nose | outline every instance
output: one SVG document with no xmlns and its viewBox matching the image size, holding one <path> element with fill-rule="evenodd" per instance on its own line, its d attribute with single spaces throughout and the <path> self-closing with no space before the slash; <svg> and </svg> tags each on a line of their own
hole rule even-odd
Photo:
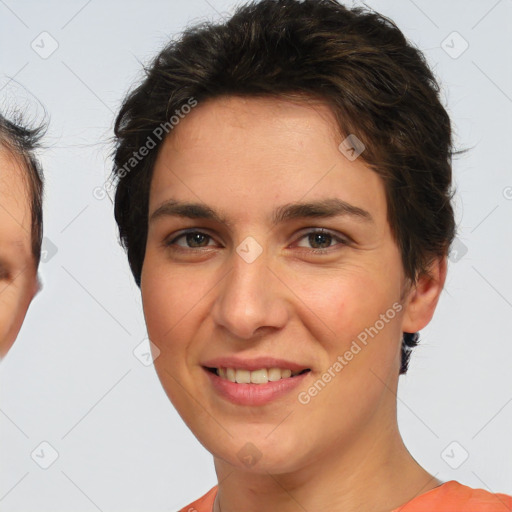
<svg viewBox="0 0 512 512">
<path fill-rule="evenodd" d="M 264 252 L 253 261 L 247 260 L 234 251 L 230 259 L 227 273 L 217 289 L 217 296 L 212 309 L 212 314 L 215 324 L 227 330 L 233 339 L 249 340 L 282 328 L 289 319 L 289 302 L 286 297 L 287 291 L 286 287 L 281 280 L 276 277 L 276 272 L 270 268 L 268 259 Z"/>
</svg>

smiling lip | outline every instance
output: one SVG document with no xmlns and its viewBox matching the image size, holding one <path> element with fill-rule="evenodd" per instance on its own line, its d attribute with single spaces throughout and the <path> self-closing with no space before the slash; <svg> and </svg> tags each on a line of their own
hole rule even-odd
<svg viewBox="0 0 512 512">
<path fill-rule="evenodd" d="M 205 368 L 203 368 L 214 388 L 219 394 L 233 403 L 239 405 L 260 406 L 271 402 L 285 395 L 295 388 L 309 376 L 310 372 L 303 373 L 294 377 L 285 378 L 264 384 L 255 384 L 235 383 L 219 376 Z"/>
<path fill-rule="evenodd" d="M 267 404 L 289 393 L 306 379 L 311 372 L 305 372 L 298 375 L 263 384 L 243 383 L 236 383 L 224 378 L 209 370 L 209 368 L 233 368 L 253 371 L 264 368 L 274 368 L 289 369 L 293 372 L 309 369 L 307 366 L 280 359 L 262 357 L 250 360 L 230 357 L 214 359 L 204 362 L 202 366 L 216 392 L 224 398 L 237 405 L 259 406 Z"/>
<path fill-rule="evenodd" d="M 304 370 L 309 368 L 307 364 L 303 365 L 282 359 L 279 359 L 271 357 L 260 357 L 252 359 L 243 359 L 231 356 L 212 359 L 201 363 L 202 367 L 215 368 L 232 368 L 253 371 L 264 368 L 273 368 L 290 369 L 292 372 Z"/>
</svg>

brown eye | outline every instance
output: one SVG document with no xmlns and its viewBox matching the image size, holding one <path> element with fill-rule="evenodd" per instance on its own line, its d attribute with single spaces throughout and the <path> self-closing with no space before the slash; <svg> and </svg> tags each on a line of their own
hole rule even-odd
<svg viewBox="0 0 512 512">
<path fill-rule="evenodd" d="M 315 247 L 318 248 L 325 248 L 329 247 L 333 238 L 331 234 L 325 233 L 312 233 L 306 236 L 308 236 L 308 242 L 313 246 L 317 244 L 321 245 L 321 247 Z"/>
<path fill-rule="evenodd" d="M 165 243 L 166 246 L 172 246 L 176 245 L 181 248 L 190 249 L 207 247 L 208 245 L 207 241 L 212 240 L 212 237 L 200 231 L 191 231 L 180 234 L 180 235 Z M 177 240 L 185 239 L 185 245 L 177 243 Z"/>
<path fill-rule="evenodd" d="M 310 231 L 303 235 L 299 240 L 306 240 L 306 243 L 311 247 L 313 252 L 321 253 L 334 246 L 332 243 L 336 241 L 340 243 L 336 245 L 346 245 L 348 241 L 334 234 L 329 232 L 322 229 Z M 298 244 L 299 247 L 306 247 L 306 246 Z"/>
</svg>

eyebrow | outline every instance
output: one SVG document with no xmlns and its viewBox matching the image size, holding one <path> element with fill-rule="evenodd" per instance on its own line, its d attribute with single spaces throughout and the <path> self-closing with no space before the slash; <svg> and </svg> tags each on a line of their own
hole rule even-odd
<svg viewBox="0 0 512 512">
<path fill-rule="evenodd" d="M 292 220 L 310 218 L 328 218 L 342 216 L 347 216 L 360 220 L 373 223 L 374 221 L 370 213 L 362 208 L 352 205 L 338 198 L 329 198 L 319 201 L 291 203 L 280 206 L 273 211 L 271 218 L 271 224 L 275 226 L 281 223 Z M 227 226 L 232 226 L 226 216 L 214 210 L 214 209 L 203 203 L 184 202 L 171 199 L 165 202 L 152 213 L 149 220 L 151 222 L 159 218 L 167 216 L 174 216 L 192 219 L 199 219 L 212 220 Z"/>
</svg>

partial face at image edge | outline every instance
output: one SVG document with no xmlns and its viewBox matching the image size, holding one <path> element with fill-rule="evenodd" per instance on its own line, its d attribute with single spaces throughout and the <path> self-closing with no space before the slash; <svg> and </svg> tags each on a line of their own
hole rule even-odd
<svg viewBox="0 0 512 512">
<path fill-rule="evenodd" d="M 0 358 L 4 358 L 13 344 L 20 330 L 30 304 L 39 287 L 37 276 L 37 267 L 32 248 L 32 217 L 30 195 L 28 181 L 24 165 L 16 155 L 0 143 Z"/>
</svg>

